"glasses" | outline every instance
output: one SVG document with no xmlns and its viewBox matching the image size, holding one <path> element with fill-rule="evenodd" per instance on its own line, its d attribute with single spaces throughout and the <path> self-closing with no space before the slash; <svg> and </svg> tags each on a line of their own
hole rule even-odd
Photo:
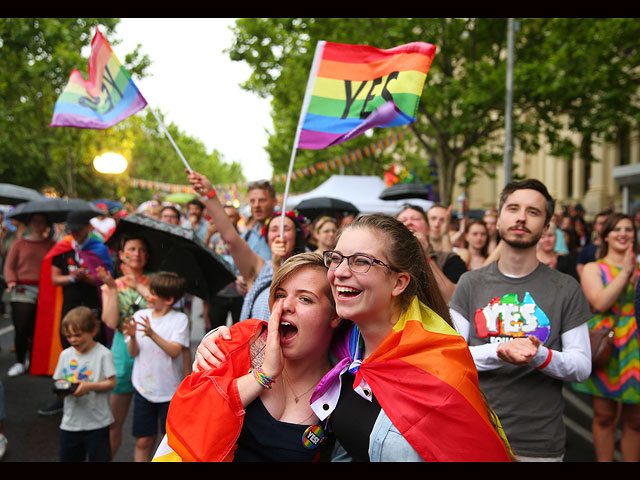
<svg viewBox="0 0 640 480">
<path fill-rule="evenodd" d="M 373 257 L 362 254 L 358 254 L 347 256 L 343 255 L 339 252 L 335 251 L 324 251 L 323 254 L 324 263 L 327 268 L 334 271 L 341 264 L 343 259 L 347 259 L 347 263 L 350 270 L 355 273 L 367 273 L 373 264 L 379 264 L 395 272 L 395 270 L 381 261 L 376 259 Z"/>
</svg>

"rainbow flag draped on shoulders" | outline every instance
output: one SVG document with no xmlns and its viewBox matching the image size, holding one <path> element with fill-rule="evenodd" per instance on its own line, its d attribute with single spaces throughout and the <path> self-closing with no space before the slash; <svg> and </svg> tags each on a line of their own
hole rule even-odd
<svg viewBox="0 0 640 480">
<path fill-rule="evenodd" d="M 63 349 L 59 334 L 64 297 L 63 287 L 53 285 L 51 277 L 53 257 L 73 250 L 73 243 L 71 235 L 67 235 L 53 246 L 44 258 L 41 266 L 39 284 L 39 292 L 36 313 L 30 368 L 29 373 L 33 375 L 53 375 L 59 356 Z M 101 283 L 94 272 L 97 266 L 103 266 L 113 273 L 113 264 L 107 248 L 101 240 L 91 237 L 84 246 L 82 251 L 78 252 L 87 267 L 92 273 L 96 279 L 96 287 L 99 293 Z"/>
<path fill-rule="evenodd" d="M 416 297 L 379 347 L 359 365 L 355 379 L 354 388 L 365 379 L 382 408 L 396 428 L 425 461 L 461 461 L 488 462 L 511 461 L 511 450 L 495 412 L 489 413 L 479 387 L 477 370 L 467 344 L 464 339 L 435 312 L 419 301 Z M 333 348 L 341 361 L 321 382 L 311 398 L 312 404 L 331 388 L 335 380 L 330 377 L 350 363 L 354 365 L 355 336 L 360 336 L 355 326 L 347 339 Z M 492 426 L 490 414 L 498 427 Z"/>
<path fill-rule="evenodd" d="M 71 127 L 95 129 L 107 129 L 139 111 L 148 104 L 137 88 L 126 69 L 120 63 L 106 40 L 96 27 L 96 32 L 91 44 L 91 52 L 88 64 L 89 79 L 85 80 L 82 74 L 77 69 L 72 71 L 67 85 L 59 97 L 54 107 L 53 117 L 50 126 L 55 127 Z"/>
<path fill-rule="evenodd" d="M 428 71 L 436 52 L 436 46 L 422 42 L 415 42 L 385 50 L 369 46 L 342 44 L 320 41 L 317 46 L 309 79 L 300 121 L 300 134 L 298 148 L 309 149 L 320 149 L 345 142 L 373 127 L 392 127 L 408 124 L 414 121 Z"/>
</svg>

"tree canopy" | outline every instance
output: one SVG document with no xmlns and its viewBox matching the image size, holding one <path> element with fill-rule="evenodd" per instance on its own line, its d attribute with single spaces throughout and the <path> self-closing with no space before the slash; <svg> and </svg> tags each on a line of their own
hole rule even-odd
<svg viewBox="0 0 640 480">
<path fill-rule="evenodd" d="M 507 19 L 485 18 L 250 18 L 237 20 L 230 57 L 234 60 L 247 62 L 254 71 L 243 87 L 263 96 L 272 96 L 274 129 L 267 148 L 276 174 L 286 172 L 315 47 L 318 40 L 352 44 L 366 44 L 384 49 L 416 41 L 424 41 L 436 45 L 437 51 L 426 81 L 416 122 L 410 125 L 417 154 L 405 143 L 397 146 L 397 152 L 410 169 L 426 168 L 432 161 L 438 182 L 441 200 L 450 204 L 457 166 L 464 165 L 464 177 L 458 181 L 470 183 L 477 174 L 492 175 L 493 165 L 502 161 L 505 101 Z M 514 78 L 514 134 L 520 148 L 530 152 L 539 149 L 543 141 L 548 142 L 553 153 L 567 157 L 584 148 L 584 140 L 577 146 L 569 133 L 577 133 L 590 143 L 600 136 L 615 137 L 621 126 L 636 128 L 638 124 L 638 62 L 637 21 L 633 19 L 518 19 L 520 28 L 516 35 Z M 362 136 L 345 143 L 319 151 L 299 151 L 296 156 L 296 168 L 345 153 L 371 140 Z M 381 156 L 375 162 L 357 167 L 362 174 L 368 166 L 379 175 L 392 158 Z M 380 128 L 373 137 L 386 135 Z M 321 174 L 309 181 L 323 181 Z M 297 181 L 296 186 L 310 187 Z"/>
<path fill-rule="evenodd" d="M 127 177 L 135 177 L 170 183 L 186 183 L 183 164 L 151 113 L 147 109 L 106 130 L 49 127 L 56 100 L 68 81 L 72 70 L 77 69 L 87 78 L 89 46 L 97 25 L 110 43 L 117 46 L 118 40 L 112 37 L 119 19 L 109 18 L 2 18 L 0 22 L 0 143 L 0 176 L 4 183 L 12 183 L 38 189 L 53 189 L 58 195 L 91 199 L 103 196 L 128 195 L 137 200 L 149 198 L 153 192 L 134 192 L 127 186 Z M 208 153 L 202 142 L 191 137 L 172 123 L 166 127 L 191 166 L 205 173 L 217 184 L 244 179 L 239 163 L 226 164 L 217 151 Z M 93 158 L 107 151 L 118 151 L 130 161 L 128 171 L 116 179 L 98 173 L 92 166 Z M 141 52 L 142 46 L 138 45 L 134 51 L 119 59 L 134 79 L 145 76 L 151 61 Z"/>
</svg>

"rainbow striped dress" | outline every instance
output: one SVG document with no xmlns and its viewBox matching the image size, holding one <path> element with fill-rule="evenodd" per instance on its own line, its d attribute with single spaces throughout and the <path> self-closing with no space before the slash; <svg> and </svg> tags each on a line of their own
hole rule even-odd
<svg viewBox="0 0 640 480">
<path fill-rule="evenodd" d="M 590 377 L 584 382 L 580 383 L 573 382 L 572 387 L 577 391 L 601 397 L 609 398 L 622 403 L 635 404 L 640 403 L 640 348 L 638 338 L 639 334 L 637 324 L 634 305 L 635 288 L 630 283 L 626 290 L 611 308 L 605 312 L 597 312 L 589 321 L 590 330 L 606 327 L 614 327 L 614 346 L 611 358 L 604 367 L 593 370 Z M 602 260 L 598 260 L 597 263 L 601 271 L 604 284 L 608 285 L 622 270 Z M 615 316 L 619 313 L 617 322 Z"/>
</svg>

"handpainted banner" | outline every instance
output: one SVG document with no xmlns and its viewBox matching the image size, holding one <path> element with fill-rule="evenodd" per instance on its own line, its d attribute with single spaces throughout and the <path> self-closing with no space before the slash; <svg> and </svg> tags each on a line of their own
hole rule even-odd
<svg viewBox="0 0 640 480">
<path fill-rule="evenodd" d="M 320 149 L 339 144 L 357 136 L 374 127 L 393 127 L 411 123 L 416 120 L 417 110 L 428 71 L 436 52 L 436 46 L 422 42 L 415 42 L 385 50 L 363 45 L 351 45 L 320 41 L 317 47 L 308 85 L 300 121 L 301 128 L 298 148 L 309 149 Z"/>
<path fill-rule="evenodd" d="M 139 111 L 148 104 L 139 91 L 128 73 L 115 56 L 109 44 L 97 28 L 91 44 L 91 52 L 88 64 L 89 80 L 85 80 L 82 74 L 77 70 L 72 71 L 68 83 L 55 104 L 53 116 L 50 126 L 55 127 L 70 127 L 94 129 L 105 129 L 114 125 Z"/>
</svg>

